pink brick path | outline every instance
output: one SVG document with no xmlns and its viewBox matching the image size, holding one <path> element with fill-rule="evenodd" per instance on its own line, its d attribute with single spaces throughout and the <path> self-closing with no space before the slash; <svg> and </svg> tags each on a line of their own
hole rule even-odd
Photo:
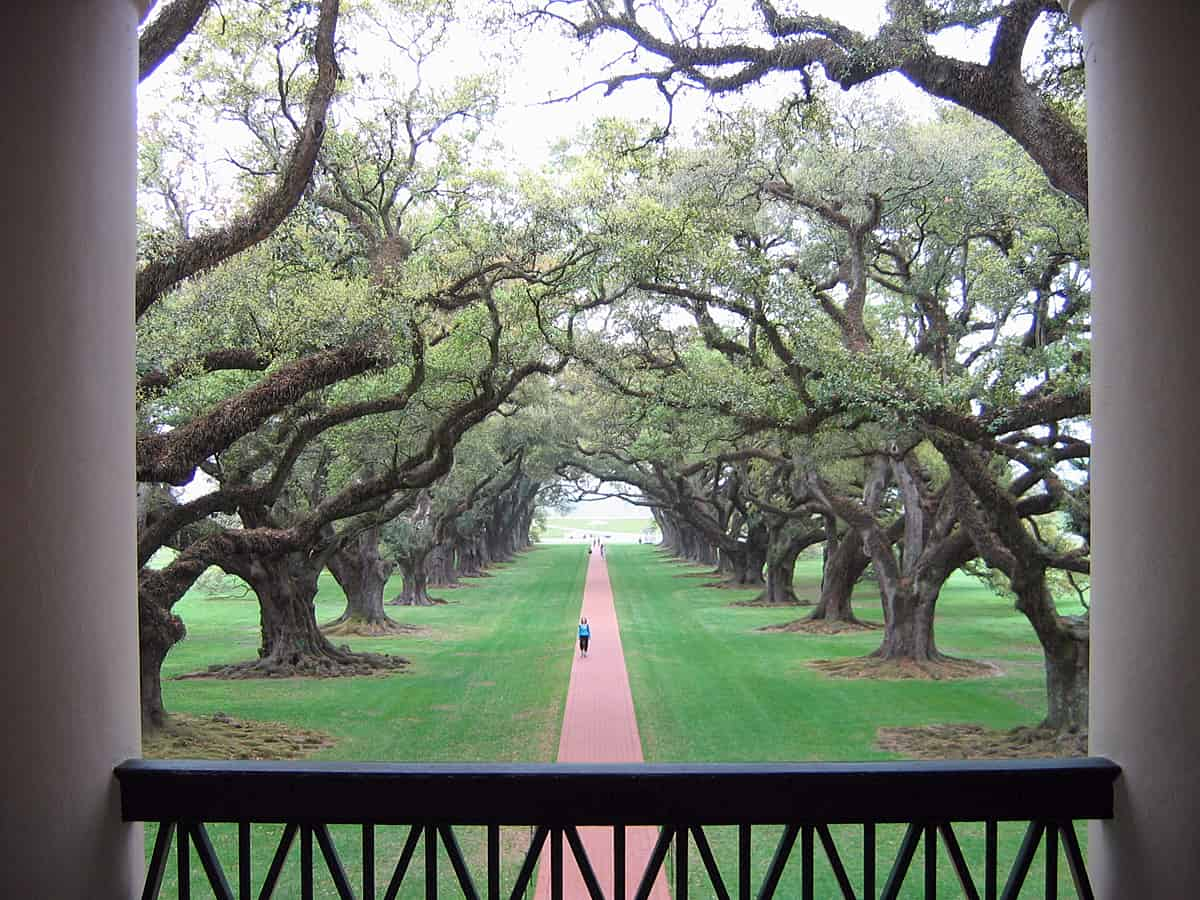
<svg viewBox="0 0 1200 900">
<path fill-rule="evenodd" d="M 558 753 L 558 762 L 643 762 L 643 756 L 606 563 L 597 550 L 590 556 L 581 614 L 589 619 L 592 636 L 588 657 L 581 658 L 576 644 Z M 591 865 L 606 896 L 613 896 L 612 828 L 580 828 L 580 834 Z M 633 897 L 656 839 L 656 828 L 627 828 L 625 897 Z M 587 900 L 588 894 L 565 838 L 563 844 L 564 900 Z M 535 896 L 537 900 L 550 900 L 549 851 L 543 851 Z M 661 872 L 651 896 L 652 900 L 670 900 L 664 877 Z"/>
</svg>

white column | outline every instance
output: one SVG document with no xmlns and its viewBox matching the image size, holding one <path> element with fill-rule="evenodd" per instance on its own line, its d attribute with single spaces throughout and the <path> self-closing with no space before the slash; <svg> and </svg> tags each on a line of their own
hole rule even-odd
<svg viewBox="0 0 1200 900">
<path fill-rule="evenodd" d="M 133 296 L 137 47 L 138 7 L 133 0 L 48 0 L 0 4 L 0 370 L 0 717 L 0 893 L 13 897 L 136 897 L 143 867 L 141 829 L 121 824 L 113 765 L 140 752 L 135 587 L 133 431 Z"/>
<path fill-rule="evenodd" d="M 1091 753 L 1110 757 L 1122 766 L 1115 819 L 1090 829 L 1089 865 L 1099 897 L 1200 897 L 1200 862 L 1195 831 L 1200 824 L 1200 476 L 1200 419 L 1197 415 L 1200 365 L 1200 278 L 1197 266 L 1197 216 L 1200 211 L 1200 86 L 1195 67 L 1200 55 L 1200 10 L 1193 0 L 1076 0 L 1071 11 L 1085 32 L 1088 93 L 1090 210 L 1094 285 L 1094 410 Z"/>
</svg>

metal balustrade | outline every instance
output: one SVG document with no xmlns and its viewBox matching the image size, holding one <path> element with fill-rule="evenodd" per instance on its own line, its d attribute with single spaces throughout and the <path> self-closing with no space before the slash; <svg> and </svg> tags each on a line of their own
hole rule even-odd
<svg viewBox="0 0 1200 900">
<path fill-rule="evenodd" d="M 562 897 L 564 846 L 573 855 L 592 900 L 644 900 L 674 849 L 673 900 L 688 900 L 690 846 L 700 858 L 713 898 L 773 898 L 788 862 L 799 852 L 802 898 L 813 898 L 818 843 L 843 898 L 897 898 L 919 850 L 923 849 L 923 897 L 935 898 L 939 858 L 948 859 L 966 898 L 1017 898 L 1040 849 L 1045 864 L 1044 898 L 1057 898 L 1060 857 L 1064 857 L 1079 898 L 1093 897 L 1074 825 L 1079 820 L 1111 818 L 1117 765 L 1105 759 L 788 764 L 541 764 L 372 764 L 301 762 L 128 761 L 117 768 L 124 820 L 160 823 L 142 897 L 158 897 L 174 841 L 180 898 L 189 898 L 193 849 L 216 898 L 270 898 L 299 836 L 301 896 L 313 897 L 316 848 L 340 898 L 396 898 L 419 849 L 423 852 L 425 897 L 438 897 L 438 863 L 448 861 L 463 898 L 522 898 L 547 847 L 553 898 Z M 577 828 L 604 825 L 612 829 L 614 882 L 608 894 L 598 882 Z M 329 831 L 331 825 L 361 825 L 362 877 L 356 894 Z M 514 884 L 502 885 L 500 826 L 533 826 Z M 267 872 L 256 886 L 251 866 L 251 824 L 285 825 Z M 626 828 L 657 825 L 658 840 L 642 873 L 624 872 Z M 205 828 L 212 823 L 237 823 L 236 894 Z M 404 840 L 386 885 L 376 885 L 378 828 L 400 825 Z M 483 826 L 486 837 L 482 891 L 460 846 L 454 826 Z M 853 884 L 830 826 L 861 827 L 862 878 Z M 737 864 L 722 872 L 704 830 L 713 826 L 737 826 Z M 754 826 L 784 826 L 766 871 L 753 872 L 751 845 Z M 1001 886 L 997 833 L 1000 822 L 1029 823 Z M 984 822 L 984 860 L 967 863 L 954 825 Z M 887 871 L 878 866 L 877 824 L 908 826 Z"/>
</svg>

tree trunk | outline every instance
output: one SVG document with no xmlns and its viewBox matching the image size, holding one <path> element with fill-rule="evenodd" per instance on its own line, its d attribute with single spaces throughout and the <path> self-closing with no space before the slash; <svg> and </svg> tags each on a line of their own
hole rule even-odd
<svg viewBox="0 0 1200 900">
<path fill-rule="evenodd" d="M 533 544 L 530 536 L 536 507 L 536 496 L 540 486 L 532 482 L 526 482 L 523 487 L 516 520 L 516 531 L 514 535 L 516 544 L 515 549 L 519 552 L 529 549 Z"/>
<path fill-rule="evenodd" d="M 258 655 L 266 667 L 274 665 L 288 668 L 303 665 L 306 660 L 319 660 L 336 652 L 316 624 L 314 601 L 320 569 L 298 558 L 300 554 L 288 554 L 283 558 L 253 559 L 247 570 L 247 578 L 261 603 L 261 644 Z"/>
<path fill-rule="evenodd" d="M 460 575 L 464 577 L 482 577 L 484 574 L 482 570 L 478 539 L 473 537 L 465 540 L 458 548 L 458 554 Z"/>
<path fill-rule="evenodd" d="M 722 581 L 720 585 L 739 588 L 765 586 L 763 575 L 764 550 L 742 543 L 736 550 L 721 549 L 722 572 L 724 573 L 724 564 L 728 563 L 729 569 Z"/>
<path fill-rule="evenodd" d="M 1090 640 L 1089 617 L 1060 616 L 1046 581 L 1048 561 L 1023 520 L 1015 498 L 996 483 L 988 470 L 991 459 L 943 436 L 934 443 L 950 463 L 957 479 L 952 481 L 959 517 L 985 561 L 1006 574 L 1017 597 L 1016 608 L 1029 620 L 1042 646 L 1046 673 L 1047 716 L 1042 725 L 1056 730 L 1085 731 L 1088 726 L 1088 704 Z"/>
<path fill-rule="evenodd" d="M 748 524 L 745 542 L 747 574 L 748 584 L 765 584 L 764 571 L 770 551 L 771 532 L 766 522 L 756 516 L 756 520 Z"/>
<path fill-rule="evenodd" d="M 877 659 L 891 661 L 907 660 L 921 662 L 937 662 L 945 659 L 937 649 L 934 638 L 934 611 L 938 594 L 937 588 L 917 590 L 907 585 L 898 585 L 893 588 L 885 589 L 885 601 L 889 614 L 882 643 L 870 656 Z"/>
<path fill-rule="evenodd" d="M 256 661 L 211 667 L 205 675 L 232 678 L 283 677 L 296 675 L 329 676 L 364 674 L 407 665 L 407 661 L 399 657 L 352 652 L 347 648 L 335 647 L 323 634 L 316 621 L 314 601 L 319 573 L 325 566 L 305 553 L 294 552 L 276 556 L 238 556 L 218 561 L 221 568 L 242 578 L 250 584 L 259 601 L 261 618 L 261 644 Z"/>
<path fill-rule="evenodd" d="M 454 546 L 448 542 L 444 542 L 435 546 L 431 552 L 427 563 L 428 581 L 429 586 L 450 587 L 458 586 L 457 574 L 453 565 L 454 555 Z"/>
<path fill-rule="evenodd" d="M 685 524 L 679 524 L 678 529 L 682 557 L 687 560 L 698 564 L 719 566 L 721 561 L 715 547 L 695 529 Z"/>
<path fill-rule="evenodd" d="M 176 562 L 161 570 L 144 568 L 139 572 L 138 585 L 140 698 L 143 732 L 149 732 L 162 727 L 167 719 L 162 697 L 161 680 L 161 667 L 170 649 L 186 636 L 186 628 L 181 618 L 170 610 L 207 568 L 207 562 L 185 560 Z"/>
<path fill-rule="evenodd" d="M 716 574 L 722 576 L 722 581 L 736 585 L 745 569 L 744 557 L 737 551 L 721 548 L 717 550 Z"/>
<path fill-rule="evenodd" d="M 139 635 L 140 701 L 143 733 L 151 732 L 163 726 L 166 721 L 166 713 L 162 697 L 161 668 L 169 649 L 186 635 L 186 629 L 181 619 L 153 602 L 146 602 L 139 595 Z"/>
<path fill-rule="evenodd" d="M 506 562 L 510 560 L 513 554 L 510 535 L 513 511 L 511 501 L 507 496 L 503 495 L 496 500 L 487 532 L 489 556 L 491 560 L 499 562 Z"/>
<path fill-rule="evenodd" d="M 851 530 L 838 540 L 835 535 L 831 542 L 834 546 L 826 551 L 820 598 L 808 621 L 835 622 L 861 626 L 865 624 L 854 615 L 851 601 L 854 589 L 870 561 L 863 548 L 861 539 L 857 532 Z"/>
<path fill-rule="evenodd" d="M 388 616 L 384 610 L 384 593 L 387 580 L 395 566 L 379 555 L 379 528 L 372 528 L 360 534 L 356 540 L 341 548 L 328 560 L 328 567 L 346 596 L 347 607 L 339 618 L 322 627 L 326 635 L 348 635 L 352 634 L 370 636 L 390 634 L 408 630 Z"/>
<path fill-rule="evenodd" d="M 487 528 L 477 538 L 475 543 L 476 549 L 476 560 L 479 570 L 481 576 L 487 574 L 486 569 L 490 566 L 494 559 L 490 551 L 490 543 L 487 537 Z"/>
<path fill-rule="evenodd" d="M 1088 730 L 1090 631 L 1088 617 L 1061 616 L 1056 613 L 1053 599 L 1042 575 L 1017 589 L 1017 607 L 1032 624 L 1042 646 L 1047 680 L 1047 715 L 1042 726 L 1061 731 L 1075 732 Z"/>
<path fill-rule="evenodd" d="M 796 526 L 785 523 L 772 531 L 767 549 L 766 572 L 766 589 L 756 598 L 756 602 L 769 604 L 808 605 L 812 602 L 798 599 L 794 589 L 794 570 L 798 556 L 807 547 L 820 540 L 821 531 L 801 531 Z"/>
<path fill-rule="evenodd" d="M 665 513 L 657 507 L 651 507 L 651 513 L 658 527 L 661 538 L 658 547 L 678 557 L 683 555 L 680 540 L 679 532 L 672 517 Z"/>
<path fill-rule="evenodd" d="M 934 636 L 934 612 L 940 590 L 952 572 L 975 554 L 972 543 L 964 529 L 955 529 L 954 502 L 945 489 L 938 498 L 930 496 L 924 478 L 912 457 L 889 460 L 881 456 L 874 460 L 861 504 L 835 494 L 817 476 L 812 479 L 817 492 L 830 511 L 851 526 L 871 560 L 880 590 L 885 619 L 883 641 L 869 658 L 888 662 L 941 663 L 947 659 L 936 648 Z M 904 517 L 886 529 L 875 517 L 879 495 L 893 475 L 904 502 Z"/>
<path fill-rule="evenodd" d="M 426 567 L 429 551 L 425 550 L 407 554 L 398 560 L 403 580 L 402 592 L 389 603 L 393 605 L 422 606 L 434 605 L 445 601 L 430 597 L 428 590 L 428 575 Z"/>
<path fill-rule="evenodd" d="M 794 590 L 794 574 L 795 556 L 793 556 L 789 565 L 786 559 L 780 558 L 774 559 L 768 563 L 766 571 L 766 589 L 755 598 L 755 602 L 771 605 L 802 605 Z"/>
<path fill-rule="evenodd" d="M 1044 726 L 1055 730 L 1073 732 L 1086 732 L 1088 728 L 1089 696 L 1089 665 L 1090 639 L 1089 630 L 1085 627 L 1065 630 L 1060 637 L 1045 654 L 1048 708 Z"/>
</svg>

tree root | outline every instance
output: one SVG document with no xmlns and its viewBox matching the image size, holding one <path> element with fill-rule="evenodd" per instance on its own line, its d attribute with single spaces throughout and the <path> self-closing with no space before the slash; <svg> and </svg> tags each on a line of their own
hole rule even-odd
<svg viewBox="0 0 1200 900">
<path fill-rule="evenodd" d="M 809 599 L 802 599 L 797 597 L 790 600 L 778 601 L 774 602 L 764 599 L 761 595 L 750 600 L 736 601 L 732 602 L 730 606 L 737 607 L 764 608 L 806 607 L 815 605 L 813 601 Z"/>
<path fill-rule="evenodd" d="M 397 622 L 389 617 L 374 621 L 359 617 L 343 617 L 321 626 L 321 632 L 327 636 L 398 637 L 419 634 L 426 631 L 425 627 Z"/>
<path fill-rule="evenodd" d="M 171 714 L 162 728 L 143 734 L 142 755 L 147 758 L 236 759 L 298 759 L 335 745 L 332 735 L 278 723 L 236 719 L 218 711 L 211 716 L 194 716 L 177 713 Z"/>
<path fill-rule="evenodd" d="M 937 660 L 889 659 L 868 656 L 847 659 L 813 660 L 808 666 L 832 678 L 863 678 L 885 680 L 952 680 L 972 678 L 995 677 L 1004 674 L 996 664 L 944 656 Z"/>
<path fill-rule="evenodd" d="M 410 663 L 403 657 L 372 653 L 354 653 L 343 647 L 333 653 L 305 654 L 294 653 L 284 658 L 273 656 L 238 663 L 213 665 L 206 670 L 178 675 L 177 680 L 202 678 L 225 679 L 285 678 L 294 677 L 323 678 L 378 675 L 392 673 L 406 668 Z"/>
<path fill-rule="evenodd" d="M 878 624 L 861 620 L 815 619 L 807 617 L 780 624 L 764 626 L 756 630 L 767 632 L 777 632 L 800 633 L 823 635 L 832 635 L 877 630 L 884 626 Z"/>
<path fill-rule="evenodd" d="M 1008 730 L 993 730 L 972 724 L 945 724 L 917 727 L 878 728 L 876 743 L 880 749 L 914 759 L 996 759 L 1042 757 L 1070 757 L 1087 755 L 1087 734 L 1080 732 L 1060 732 L 1049 728 L 1024 726 Z"/>
</svg>

